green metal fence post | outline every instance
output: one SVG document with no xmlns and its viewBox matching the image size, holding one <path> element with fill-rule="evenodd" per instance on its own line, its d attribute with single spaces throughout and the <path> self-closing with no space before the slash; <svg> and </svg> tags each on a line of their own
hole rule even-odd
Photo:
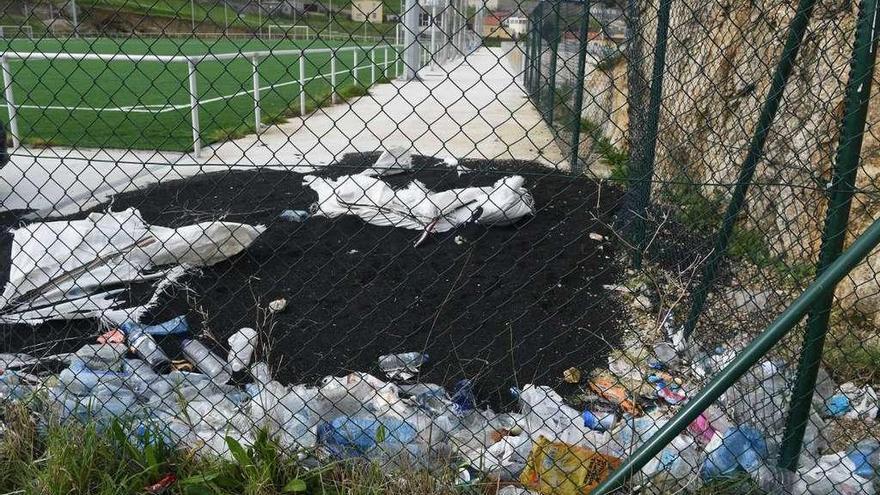
<svg viewBox="0 0 880 495">
<path fill-rule="evenodd" d="M 780 315 L 701 391 L 681 408 L 673 417 L 630 456 L 601 484 L 592 491 L 590 495 L 605 495 L 621 487 L 631 476 L 642 468 L 679 434 L 683 431 L 707 408 L 718 400 L 721 395 L 753 366 L 794 327 L 824 294 L 832 292 L 835 285 L 880 244 L 880 219 L 876 219 L 852 244 L 840 257 L 836 260 Z"/>
<path fill-rule="evenodd" d="M 646 139 L 643 143 L 644 148 L 643 161 L 637 164 L 634 176 L 634 181 L 630 186 L 635 188 L 634 203 L 635 214 L 633 229 L 633 244 L 635 248 L 633 255 L 633 264 L 636 269 L 641 268 L 643 252 L 647 241 L 645 220 L 647 207 L 650 203 L 651 181 L 653 174 L 658 131 L 666 53 L 671 6 L 672 0 L 660 0 L 656 33 L 656 42 L 652 72 L 650 95 L 647 119 Z"/>
<path fill-rule="evenodd" d="M 693 292 L 693 302 L 687 319 L 684 326 L 684 335 L 687 339 L 693 331 L 705 304 L 709 291 L 715 280 L 720 263 L 726 253 L 736 219 L 745 201 L 746 194 L 758 163 L 763 156 L 763 148 L 782 98 L 790 75 L 793 70 L 797 55 L 808 25 L 816 0 L 799 0 L 796 13 L 789 28 L 786 41 L 779 61 L 773 75 L 771 86 L 760 115 L 745 159 L 742 166 L 713 249 L 708 258 L 703 270 L 701 282 Z"/>
<path fill-rule="evenodd" d="M 548 127 L 553 128 L 554 116 L 556 101 L 556 78 L 560 32 L 559 26 L 560 18 L 560 8 L 558 0 L 552 0 L 552 6 L 553 20 L 549 35 L 552 37 L 548 40 L 550 44 L 550 61 L 547 86 L 548 98 L 545 104 L 545 117 Z"/>
<path fill-rule="evenodd" d="M 523 48 L 522 50 L 524 59 L 523 68 L 523 87 L 528 96 L 530 86 L 531 60 L 531 52 L 533 25 L 532 18 L 533 12 L 529 14 L 528 24 L 525 37 L 521 38 L 520 42 L 522 43 Z"/>
<path fill-rule="evenodd" d="M 844 117 L 842 121 L 834 173 L 831 184 L 829 201 L 819 258 L 816 268 L 817 276 L 822 274 L 839 256 L 844 244 L 865 128 L 877 49 L 877 38 L 873 35 L 880 27 L 877 14 L 877 0 L 863 0 L 860 6 L 849 81 L 846 88 Z M 827 332 L 833 295 L 832 289 L 816 301 L 808 315 L 806 332 L 781 450 L 779 462 L 780 467 L 793 471 L 797 469 L 804 434 L 810 415 L 814 390 Z"/>
<path fill-rule="evenodd" d="M 578 175 L 583 174 L 583 168 L 579 158 L 581 119 L 582 110 L 587 47 L 588 45 L 588 35 L 590 12 L 590 4 L 589 0 L 583 0 L 583 13 L 581 18 L 581 22 L 579 36 L 579 47 L 577 65 L 577 71 L 575 83 L 573 108 L 571 146 L 570 158 L 571 170 L 573 174 Z"/>
</svg>

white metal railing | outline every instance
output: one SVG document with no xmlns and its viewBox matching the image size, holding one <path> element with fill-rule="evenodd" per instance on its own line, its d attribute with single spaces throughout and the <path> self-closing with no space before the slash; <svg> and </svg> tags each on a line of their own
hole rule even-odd
<svg viewBox="0 0 880 495">
<path fill-rule="evenodd" d="M 334 48 L 293 49 L 193 55 L 144 55 L 81 53 L 55 53 L 7 51 L 0 53 L 0 65 L 4 86 L 4 94 L 9 120 L 9 127 L 14 149 L 20 146 L 18 115 L 20 106 L 16 105 L 12 86 L 13 74 L 8 63 L 12 60 L 20 61 L 41 60 L 94 61 L 139 63 L 144 62 L 185 63 L 188 69 L 189 103 L 182 105 L 143 105 L 112 108 L 85 108 L 94 111 L 150 112 L 159 113 L 189 107 L 193 140 L 193 149 L 195 156 L 200 156 L 201 150 L 199 111 L 201 105 L 249 94 L 253 96 L 255 127 L 256 132 L 261 132 L 261 91 L 259 69 L 259 60 L 271 57 L 298 56 L 299 79 L 267 86 L 268 89 L 292 84 L 299 85 L 300 116 L 306 115 L 306 102 L 305 83 L 321 78 L 331 84 L 331 100 L 335 103 L 338 99 L 337 75 L 352 74 L 356 83 L 360 83 L 359 73 L 363 69 L 370 69 L 370 86 L 377 81 L 377 68 L 383 68 L 382 74 L 387 76 L 389 66 L 395 63 L 395 74 L 401 61 L 396 45 L 375 45 L 371 46 L 354 46 Z M 237 59 L 250 60 L 252 67 L 252 89 L 204 100 L 198 99 L 198 64 L 206 62 L 228 61 Z M 320 73 L 307 78 L 305 74 L 305 62 L 308 55 L 330 53 L 330 74 Z M 337 70 L 337 54 L 353 51 L 353 64 L 341 72 Z M 358 53 L 362 51 L 369 62 L 365 65 L 358 65 Z M 381 50 L 383 57 L 380 64 L 376 50 Z M 79 107 L 58 107 L 62 109 L 75 110 Z M 394 59 L 389 61 L 389 53 L 393 54 Z M 159 107 L 155 110 L 149 110 L 150 107 Z"/>
</svg>

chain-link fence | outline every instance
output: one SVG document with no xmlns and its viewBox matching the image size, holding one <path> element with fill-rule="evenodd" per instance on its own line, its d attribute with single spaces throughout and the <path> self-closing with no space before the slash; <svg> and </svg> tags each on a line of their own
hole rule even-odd
<svg viewBox="0 0 880 495">
<path fill-rule="evenodd" d="M 0 8 L 0 35 L 6 151 L 0 157 L 0 282 L 0 493 L 544 493 L 875 493 L 880 469 L 878 293 L 874 248 L 880 241 L 880 224 L 874 225 L 877 98 L 872 96 L 878 20 L 876 0 L 775 2 L 442 0 L 226 1 L 131 0 L 11 1 Z"/>
</svg>

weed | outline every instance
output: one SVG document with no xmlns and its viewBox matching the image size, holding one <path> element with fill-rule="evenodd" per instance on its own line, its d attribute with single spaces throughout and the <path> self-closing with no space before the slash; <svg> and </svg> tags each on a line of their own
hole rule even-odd
<svg viewBox="0 0 880 495">
<path fill-rule="evenodd" d="M 610 180 L 621 185 L 627 184 L 629 176 L 628 164 L 629 162 L 629 156 L 627 152 L 617 147 L 602 133 L 601 128 L 598 124 L 588 119 L 581 120 L 581 128 L 583 132 L 590 136 L 593 142 L 593 149 L 598 153 L 602 160 L 611 170 Z"/>
</svg>

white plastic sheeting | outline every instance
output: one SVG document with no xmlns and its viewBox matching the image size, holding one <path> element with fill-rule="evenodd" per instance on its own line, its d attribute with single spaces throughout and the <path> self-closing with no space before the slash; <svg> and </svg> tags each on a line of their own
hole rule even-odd
<svg viewBox="0 0 880 495">
<path fill-rule="evenodd" d="M 212 265 L 245 250 L 266 227 L 224 222 L 205 222 L 176 229 L 146 225 L 137 209 L 127 209 L 119 212 L 94 213 L 81 220 L 34 223 L 13 231 L 10 278 L 0 298 L 0 322 L 34 324 L 53 319 L 101 318 L 109 323 L 119 324 L 128 319 L 137 320 L 156 300 L 164 287 L 185 273 L 188 268 Z M 126 290 L 128 283 L 158 280 L 153 298 L 144 305 L 132 307 L 118 297 Z"/>
<path fill-rule="evenodd" d="M 331 218 L 353 214 L 374 225 L 400 227 L 417 230 L 428 229 L 437 232 L 445 232 L 470 221 L 485 225 L 504 225 L 513 223 L 523 217 L 534 213 L 534 198 L 524 186 L 525 179 L 520 176 L 511 176 L 500 179 L 491 186 L 462 188 L 438 192 L 431 191 L 419 181 L 413 181 L 405 189 L 395 190 L 381 179 L 359 174 L 330 179 L 310 175 L 304 176 L 304 183 L 318 194 L 318 200 L 313 207 L 314 215 Z"/>
</svg>

